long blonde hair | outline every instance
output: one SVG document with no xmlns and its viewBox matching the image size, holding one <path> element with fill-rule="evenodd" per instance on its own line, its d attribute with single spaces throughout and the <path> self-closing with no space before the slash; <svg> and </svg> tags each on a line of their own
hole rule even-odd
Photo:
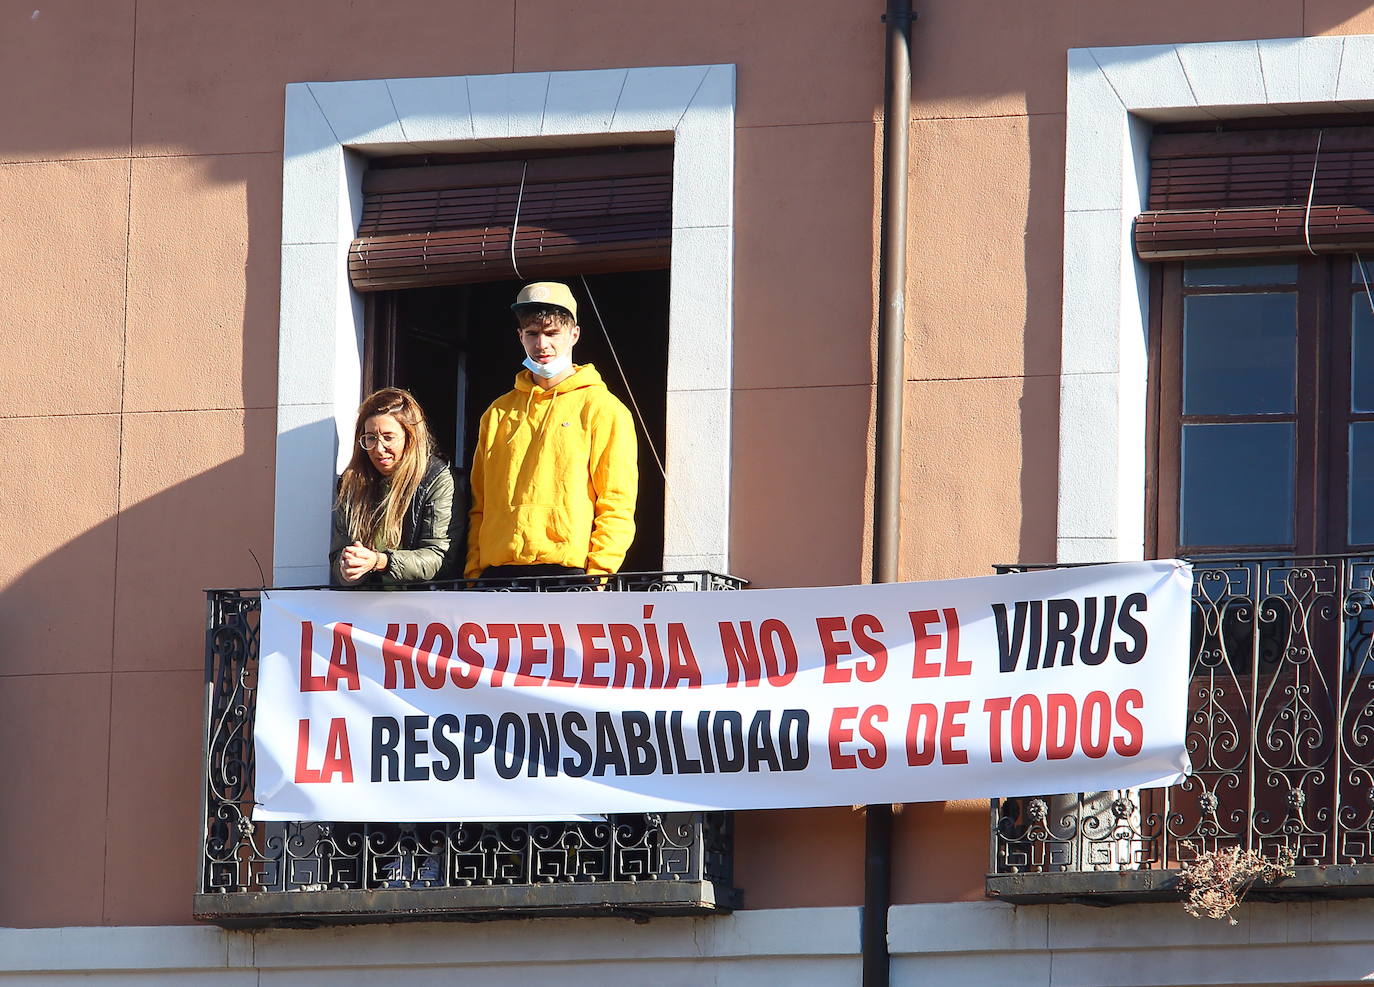
<svg viewBox="0 0 1374 987">
<path fill-rule="evenodd" d="M 353 455 L 340 480 L 336 507 L 341 513 L 350 538 L 383 551 L 394 550 L 400 546 L 405 515 L 424 475 L 433 450 L 433 444 L 421 406 L 408 391 L 396 388 L 384 388 L 368 396 L 359 408 L 355 425 Z M 368 419 L 378 415 L 389 415 L 395 418 L 405 432 L 405 444 L 391 477 L 382 477 L 360 443 Z"/>
</svg>

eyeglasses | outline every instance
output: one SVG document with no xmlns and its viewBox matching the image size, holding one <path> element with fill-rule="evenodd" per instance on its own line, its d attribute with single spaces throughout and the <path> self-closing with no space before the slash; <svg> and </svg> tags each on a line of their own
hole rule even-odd
<svg viewBox="0 0 1374 987">
<path fill-rule="evenodd" d="M 372 451 L 379 443 L 388 447 L 394 447 L 403 440 L 404 436 L 400 434 L 390 433 L 376 433 L 366 432 L 359 438 L 359 445 L 366 451 Z"/>
</svg>

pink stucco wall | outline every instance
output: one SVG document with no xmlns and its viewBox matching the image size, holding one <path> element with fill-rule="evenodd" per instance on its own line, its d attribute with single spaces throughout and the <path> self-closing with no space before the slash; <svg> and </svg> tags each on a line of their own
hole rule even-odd
<svg viewBox="0 0 1374 987">
<path fill-rule="evenodd" d="M 0 13 L 0 297 L 6 461 L 0 568 L 0 926 L 187 923 L 197 854 L 203 587 L 258 583 L 249 548 L 271 569 L 283 85 L 295 81 L 727 62 L 738 64 L 735 310 L 733 569 L 763 586 L 860 582 L 867 558 L 874 318 L 877 120 L 881 110 L 882 3 L 844 0 L 652 2 L 613 0 L 396 0 L 387 4 L 78 0 Z M 1354 0 L 1156 0 L 1150 4 L 929 0 L 915 29 L 903 572 L 914 579 L 985 573 L 993 562 L 1049 559 L 1053 552 L 1066 48 L 1078 46 L 1374 32 L 1374 14 Z M 848 808 L 741 815 L 737 870 L 751 907 L 858 903 L 861 893 L 862 819 Z M 897 819 L 900 902 L 980 897 L 986 835 L 982 804 L 912 806 Z"/>
</svg>

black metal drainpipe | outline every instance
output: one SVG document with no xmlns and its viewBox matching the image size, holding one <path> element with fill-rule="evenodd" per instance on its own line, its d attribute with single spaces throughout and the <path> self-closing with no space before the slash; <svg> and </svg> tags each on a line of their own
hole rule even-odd
<svg viewBox="0 0 1374 987">
<path fill-rule="evenodd" d="M 914 16 L 910 0 L 888 0 L 885 16 L 886 38 L 882 211 L 880 222 L 880 269 L 877 362 L 875 478 L 872 578 L 875 583 L 898 581 L 900 523 L 900 467 L 903 420 L 905 287 L 906 275 L 908 135 L 910 116 L 910 29 Z M 889 987 L 890 957 L 887 940 L 892 868 L 892 810 L 889 804 L 867 806 L 865 829 L 864 900 L 862 931 L 863 987 Z"/>
</svg>

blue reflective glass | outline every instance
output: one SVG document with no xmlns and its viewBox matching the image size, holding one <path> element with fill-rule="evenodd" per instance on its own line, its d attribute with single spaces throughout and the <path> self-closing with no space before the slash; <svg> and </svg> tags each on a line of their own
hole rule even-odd
<svg viewBox="0 0 1374 987">
<path fill-rule="evenodd" d="M 1185 424 L 1182 429 L 1180 504 L 1181 543 L 1188 546 L 1284 545 L 1293 544 L 1294 465 L 1295 426 L 1291 423 Z"/>
<path fill-rule="evenodd" d="M 1352 297 L 1351 358 L 1351 410 L 1357 412 L 1374 412 L 1374 313 L 1370 310 L 1369 296 L 1362 292 L 1355 292 Z"/>
<path fill-rule="evenodd" d="M 1184 285 L 1190 287 L 1233 286 L 1275 284 L 1296 284 L 1298 267 L 1296 263 L 1250 262 L 1223 261 L 1219 262 L 1188 262 L 1184 268 Z"/>
<path fill-rule="evenodd" d="M 1297 342 L 1296 293 L 1191 295 L 1184 300 L 1183 414 L 1234 414 L 1291 413 L 1295 410 Z"/>
<path fill-rule="evenodd" d="M 1374 543 L 1374 422 L 1352 422 L 1349 431 L 1348 509 L 1348 540 L 1351 545 L 1362 545 Z"/>
</svg>

